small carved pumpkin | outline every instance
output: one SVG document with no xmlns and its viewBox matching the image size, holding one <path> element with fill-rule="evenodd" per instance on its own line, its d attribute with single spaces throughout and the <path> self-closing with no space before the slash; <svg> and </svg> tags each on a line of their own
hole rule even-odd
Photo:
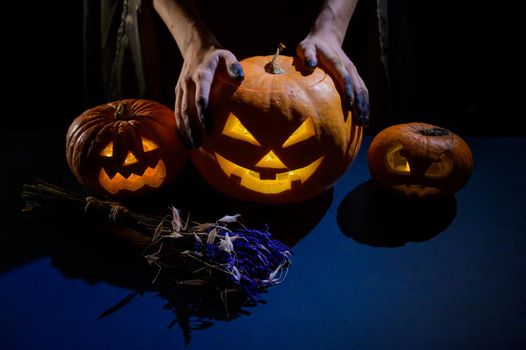
<svg viewBox="0 0 526 350">
<path fill-rule="evenodd" d="M 372 141 L 368 151 L 368 161 L 369 169 L 374 180 L 384 188 L 408 196 L 415 196 L 420 198 L 452 195 L 464 186 L 470 177 L 473 165 L 473 160 L 471 150 L 465 141 L 457 135 L 448 130 L 430 124 L 414 122 L 395 125 L 382 130 Z"/>
<path fill-rule="evenodd" d="M 146 100 L 125 99 L 97 106 L 87 110 L 74 120 L 68 130 L 66 140 L 66 153 L 68 165 L 78 180 L 90 189 L 117 197 L 129 197 L 156 191 L 171 183 L 179 173 L 187 160 L 187 151 L 178 139 L 173 111 L 167 107 L 154 101 Z"/>
<path fill-rule="evenodd" d="M 318 68 L 311 72 L 304 72 L 292 57 L 282 56 L 257 56 L 240 61 L 246 77 L 242 82 L 233 82 L 220 73 L 213 82 L 210 99 L 213 128 L 204 138 L 202 147 L 191 152 L 191 159 L 205 180 L 220 191 L 243 200 L 266 203 L 284 203 L 301 201 L 315 196 L 331 188 L 342 175 L 357 155 L 362 141 L 362 128 L 354 124 L 351 113 L 344 110 L 340 96 L 330 76 Z M 271 58 L 278 70 L 268 69 Z"/>
</svg>

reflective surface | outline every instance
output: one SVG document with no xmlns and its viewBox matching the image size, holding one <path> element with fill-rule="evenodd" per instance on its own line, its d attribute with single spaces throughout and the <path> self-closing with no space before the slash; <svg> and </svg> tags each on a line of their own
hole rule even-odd
<svg viewBox="0 0 526 350">
<path fill-rule="evenodd" d="M 69 221 L 21 221 L 19 196 L 22 184 L 40 178 L 77 191 L 83 190 L 72 178 L 64 159 L 64 134 L 45 132 L 3 132 L 1 148 L 10 147 L 4 162 L 12 171 L 2 171 L 0 186 L 2 202 L 0 294 L 0 349 L 94 349 L 99 348 L 168 349 L 214 349 L 517 349 L 526 347 L 526 219 L 524 201 L 526 190 L 524 185 L 526 138 L 465 138 L 473 151 L 475 165 L 471 179 L 453 198 L 446 199 L 441 205 L 406 202 L 382 192 L 372 182 L 367 168 L 366 153 L 371 138 L 366 138 L 357 159 L 332 191 L 305 203 L 283 206 L 262 206 L 229 199 L 209 188 L 190 170 L 166 196 L 141 199 L 141 205 L 149 211 L 165 210 L 169 202 L 187 211 L 197 220 L 216 219 L 226 214 L 241 213 L 247 226 L 269 225 L 269 229 L 293 247 L 292 266 L 284 283 L 269 289 L 258 303 L 232 303 L 228 315 L 214 294 L 200 289 L 152 287 L 152 273 L 133 249 L 105 237 L 103 231 Z"/>
</svg>

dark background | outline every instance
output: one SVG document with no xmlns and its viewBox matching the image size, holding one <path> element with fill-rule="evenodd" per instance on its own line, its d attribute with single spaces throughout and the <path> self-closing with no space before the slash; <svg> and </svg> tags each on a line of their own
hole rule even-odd
<svg viewBox="0 0 526 350">
<path fill-rule="evenodd" d="M 277 227 L 301 241 L 293 246 L 293 267 L 285 282 L 265 295 L 266 304 L 249 309 L 248 313 L 228 322 L 215 319 L 212 327 L 193 331 L 189 349 L 221 348 L 238 349 L 303 349 L 307 348 L 350 349 L 525 349 L 526 302 L 525 297 L 526 219 L 524 215 L 524 163 L 519 161 L 526 151 L 525 138 L 477 136 L 524 136 L 518 107 L 520 86 L 514 52 L 523 41 L 514 38 L 512 8 L 497 8 L 489 1 L 392 1 L 391 66 L 393 89 L 388 97 L 374 53 L 374 24 L 370 20 L 375 1 L 361 0 L 344 45 L 369 85 L 374 113 L 368 133 L 372 135 L 384 126 L 404 121 L 419 120 L 437 123 L 466 137 L 476 159 L 472 178 L 456 196 L 427 208 L 404 204 L 377 190 L 369 174 L 366 151 L 373 137 L 367 135 L 354 165 L 327 195 L 305 206 L 316 213 L 298 207 L 274 209 L 275 217 L 286 219 L 287 225 Z M 2 7 L 2 121 L 0 125 L 0 149 L 7 149 L 6 168 L 0 175 L 1 210 L 0 249 L 0 342 L 2 349 L 102 349 L 106 348 L 171 349 L 184 347 L 184 324 L 175 312 L 186 307 L 184 300 L 175 306 L 155 290 L 148 291 L 106 318 L 99 317 L 145 283 L 150 286 L 151 276 L 120 254 L 106 241 L 60 231 L 55 222 L 23 222 L 17 205 L 22 185 L 40 178 L 79 189 L 63 157 L 65 132 L 72 119 L 90 106 L 83 94 L 82 65 L 82 0 L 6 2 Z M 211 196 L 210 189 L 182 181 L 188 192 L 187 197 L 176 191 L 167 193 L 182 203 L 189 197 L 197 210 L 203 197 L 222 214 L 242 212 L 222 210 L 236 208 L 249 215 L 251 206 Z M 255 206 L 251 219 L 269 220 L 269 211 Z"/>
<path fill-rule="evenodd" d="M 485 135 L 508 136 L 525 135 L 524 130 L 515 124 L 519 121 L 514 115 L 518 94 L 514 86 L 507 83 L 516 77 L 513 49 L 519 42 L 514 39 L 513 22 L 508 14 L 514 10 L 487 0 L 477 1 L 391 1 L 389 10 L 390 18 L 390 89 L 388 89 L 377 55 L 376 28 L 374 21 L 375 1 L 361 0 L 351 23 L 344 46 L 370 89 L 372 117 L 367 133 L 372 134 L 394 123 L 418 120 L 446 127 L 462 135 Z M 4 17 L 15 19 L 2 24 L 4 67 L 4 103 L 2 129 L 67 129 L 71 120 L 91 105 L 83 94 L 82 55 L 82 1 L 47 1 L 11 2 L 3 5 Z M 236 35 L 244 35 L 241 29 Z"/>
</svg>

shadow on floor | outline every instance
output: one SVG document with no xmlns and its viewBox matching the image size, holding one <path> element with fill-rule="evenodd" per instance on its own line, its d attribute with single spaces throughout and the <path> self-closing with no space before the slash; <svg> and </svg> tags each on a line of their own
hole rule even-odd
<svg viewBox="0 0 526 350">
<path fill-rule="evenodd" d="M 129 290 L 129 294 L 104 310 L 100 310 L 100 318 L 108 317 L 123 308 L 145 292 L 155 292 L 166 302 L 165 308 L 173 312 L 174 320 L 170 327 L 176 325 L 183 330 L 185 344 L 190 343 L 193 332 L 213 326 L 216 321 L 229 321 L 244 315 L 250 315 L 249 309 L 265 302 L 263 293 L 257 300 L 234 293 L 228 294 L 227 300 L 214 285 L 206 286 L 181 285 L 176 282 L 193 278 L 186 272 L 163 273 L 153 282 L 158 271 L 156 267 L 148 265 L 142 254 L 149 241 L 147 236 L 130 237 L 131 230 L 125 234 L 113 234 L 114 224 L 96 221 L 84 214 L 84 210 L 63 205 L 60 210 L 48 208 L 44 213 L 23 219 L 13 233 L 5 237 L 5 245 L 13 247 L 0 256 L 0 274 L 42 257 L 51 257 L 53 267 L 59 270 L 67 279 L 82 279 L 91 284 L 106 283 Z M 184 175 L 175 187 L 162 193 L 122 203 L 130 209 L 154 216 L 168 215 L 170 206 L 178 207 L 183 218 L 188 214 L 196 222 L 212 222 L 226 215 L 240 214 L 245 226 L 255 229 L 268 229 L 272 237 L 287 245 L 290 249 L 309 233 L 325 214 L 332 202 L 333 194 L 331 190 L 313 199 L 298 203 L 272 206 L 240 201 L 226 196 L 207 186 L 193 171 Z"/>
<path fill-rule="evenodd" d="M 381 188 L 371 179 L 361 184 L 351 191 L 341 202 L 337 211 L 337 222 L 342 233 L 360 243 L 376 247 L 400 247 L 409 242 L 424 242 L 436 236 L 446 229 L 455 217 L 457 208 L 455 196 L 431 200 L 410 200 L 387 192 Z"/>
</svg>

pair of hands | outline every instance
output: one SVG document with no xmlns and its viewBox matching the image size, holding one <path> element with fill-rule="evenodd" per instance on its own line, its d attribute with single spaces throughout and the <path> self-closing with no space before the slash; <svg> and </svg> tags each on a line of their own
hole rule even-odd
<svg viewBox="0 0 526 350">
<path fill-rule="evenodd" d="M 212 45 L 207 47 L 199 47 L 192 50 L 190 56 L 185 59 L 175 90 L 176 99 L 175 108 L 175 114 L 178 130 L 182 140 L 189 148 L 200 147 L 203 134 L 210 126 L 209 95 L 214 75 L 220 64 L 224 65 L 230 78 L 234 80 L 244 80 L 244 74 L 241 65 L 233 53 L 217 46 Z M 336 38 L 326 34 L 310 34 L 297 46 L 296 54 L 306 67 L 313 69 L 318 66 L 328 71 L 339 86 L 343 95 L 344 107 L 353 112 L 353 118 L 355 123 L 360 126 L 367 126 L 369 118 L 369 98 L 367 89 L 355 66 L 341 48 L 341 44 Z"/>
</svg>

